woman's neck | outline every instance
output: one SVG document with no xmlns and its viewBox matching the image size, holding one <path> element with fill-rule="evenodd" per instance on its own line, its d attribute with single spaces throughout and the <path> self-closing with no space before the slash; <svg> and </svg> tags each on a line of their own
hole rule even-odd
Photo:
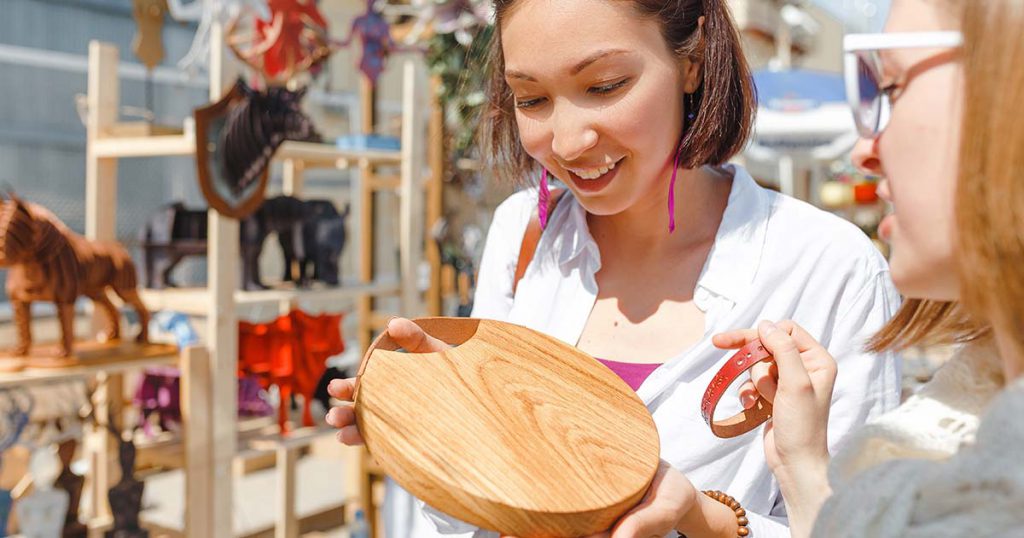
<svg viewBox="0 0 1024 538">
<path fill-rule="evenodd" d="M 616 251 L 621 254 L 634 253 L 646 257 L 663 255 L 668 252 L 689 249 L 696 243 L 712 240 L 717 233 L 731 190 L 731 181 L 725 181 L 722 175 L 710 168 L 690 169 L 680 168 L 675 187 L 675 231 L 669 234 L 668 203 L 668 185 L 659 184 L 654 192 L 650 193 L 625 211 L 614 215 L 588 215 L 588 225 L 591 233 L 600 246 L 614 245 Z"/>
</svg>

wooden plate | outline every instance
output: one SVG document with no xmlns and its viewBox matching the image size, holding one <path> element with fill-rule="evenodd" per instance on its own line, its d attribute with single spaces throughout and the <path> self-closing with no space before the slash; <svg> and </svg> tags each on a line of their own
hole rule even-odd
<svg viewBox="0 0 1024 538">
<path fill-rule="evenodd" d="M 439 510 L 476 526 L 520 537 L 576 537 L 604 531 L 643 497 L 659 464 L 659 439 L 652 417 L 634 392 L 617 375 L 584 353 L 549 336 L 509 323 L 461 318 L 426 318 L 413 321 L 432 335 L 457 347 L 438 353 L 413 354 L 401 352 L 386 334 L 376 340 L 363 358 L 355 400 L 358 425 L 370 451 L 383 470 L 413 494 Z"/>
</svg>

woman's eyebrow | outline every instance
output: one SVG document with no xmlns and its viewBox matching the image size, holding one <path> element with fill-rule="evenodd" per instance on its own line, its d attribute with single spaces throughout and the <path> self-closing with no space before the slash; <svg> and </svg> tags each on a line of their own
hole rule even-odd
<svg viewBox="0 0 1024 538">
<path fill-rule="evenodd" d="M 604 49 L 596 52 L 578 63 L 569 70 L 570 75 L 575 75 L 579 73 L 587 67 L 597 61 L 608 56 L 628 53 L 629 51 L 622 49 Z"/>
<path fill-rule="evenodd" d="M 624 49 L 606 49 L 597 51 L 576 64 L 568 70 L 568 74 L 575 76 L 592 64 L 603 58 L 614 55 L 630 53 Z M 534 82 L 538 81 L 535 78 L 521 71 L 509 69 L 505 73 L 506 79 L 518 79 Z"/>
</svg>

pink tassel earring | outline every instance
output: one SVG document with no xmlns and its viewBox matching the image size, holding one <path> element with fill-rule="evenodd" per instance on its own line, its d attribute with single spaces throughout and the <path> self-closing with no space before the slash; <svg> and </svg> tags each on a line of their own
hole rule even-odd
<svg viewBox="0 0 1024 538">
<path fill-rule="evenodd" d="M 676 182 L 682 148 L 681 143 L 677 150 L 673 161 L 673 165 L 669 189 L 668 196 L 669 229 L 670 233 L 673 233 L 675 229 L 675 202 L 674 187 Z"/>
<path fill-rule="evenodd" d="M 544 168 L 540 179 L 538 198 L 538 214 L 542 231 L 546 228 L 548 217 L 548 209 L 550 196 L 550 192 L 548 184 L 548 169 Z"/>
<path fill-rule="evenodd" d="M 673 233 L 675 229 L 675 201 L 674 190 L 681 156 L 683 139 L 680 139 L 674 158 L 668 196 L 669 228 L 670 233 Z M 695 93 L 686 94 L 686 124 L 683 131 L 688 128 L 690 123 L 696 118 L 697 112 L 696 98 Z"/>
</svg>

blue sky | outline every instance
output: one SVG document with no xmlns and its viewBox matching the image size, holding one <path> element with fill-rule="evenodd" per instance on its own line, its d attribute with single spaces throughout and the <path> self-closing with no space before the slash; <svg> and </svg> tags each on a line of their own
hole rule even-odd
<svg viewBox="0 0 1024 538">
<path fill-rule="evenodd" d="M 812 2 L 829 10 L 845 22 L 847 31 L 861 32 L 870 31 L 880 31 L 884 23 L 889 6 L 891 0 L 812 0 Z"/>
</svg>

